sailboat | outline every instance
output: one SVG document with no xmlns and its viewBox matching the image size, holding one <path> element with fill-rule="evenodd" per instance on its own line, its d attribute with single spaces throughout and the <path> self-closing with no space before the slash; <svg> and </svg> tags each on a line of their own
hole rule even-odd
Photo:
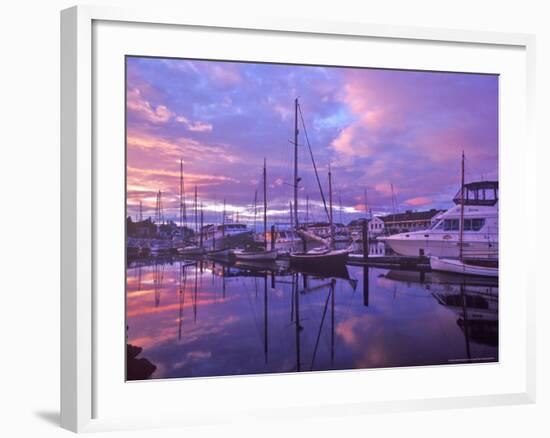
<svg viewBox="0 0 550 438">
<path fill-rule="evenodd" d="M 464 164 L 465 158 L 463 152 L 462 156 L 461 177 L 460 204 L 459 239 L 459 258 L 450 258 L 430 256 L 430 266 L 432 270 L 437 271 L 449 272 L 468 275 L 472 275 L 490 277 L 498 277 L 499 273 L 498 266 L 498 257 L 464 258 L 464 238 L 463 234 L 464 230 L 464 210 L 465 200 L 464 193 L 465 189 L 464 176 Z"/>
<path fill-rule="evenodd" d="M 252 248 L 248 249 L 236 249 L 233 253 L 237 259 L 251 260 L 271 261 L 277 259 L 277 250 L 273 248 L 268 251 L 267 238 L 267 193 L 266 162 L 264 158 L 263 177 L 264 207 L 264 211 L 263 224 L 264 228 L 263 233 L 264 237 L 263 248 L 256 249 Z"/>
<path fill-rule="evenodd" d="M 330 226 L 330 244 L 307 251 L 299 252 L 294 252 L 290 254 L 290 263 L 291 267 L 300 267 L 302 268 L 313 267 L 318 270 L 320 268 L 333 268 L 336 266 L 344 266 L 348 258 L 349 251 L 347 249 L 335 250 L 335 237 L 333 217 L 332 186 L 332 175 L 329 166 L 329 209 L 328 213 Z M 298 211 L 298 184 L 300 180 L 298 176 L 298 117 L 299 105 L 297 97 L 295 103 L 294 146 L 294 222 L 296 230 L 299 230 Z M 317 174 L 317 170 L 311 153 L 312 160 L 315 172 L 323 200 L 325 200 Z M 302 123 L 305 131 L 305 126 L 302 119 Z M 306 138 L 309 146 L 309 141 L 306 134 Z"/>
<path fill-rule="evenodd" d="M 187 225 L 187 217 L 185 195 L 183 172 L 183 160 L 180 159 L 180 181 L 179 206 L 181 238 L 180 244 L 176 245 L 176 252 L 180 255 L 200 255 L 204 253 L 204 250 L 201 245 L 187 242 L 184 237 L 184 230 Z M 195 215 L 196 217 L 197 205 L 197 188 L 195 185 Z M 201 214 L 202 216 L 202 209 Z"/>
</svg>

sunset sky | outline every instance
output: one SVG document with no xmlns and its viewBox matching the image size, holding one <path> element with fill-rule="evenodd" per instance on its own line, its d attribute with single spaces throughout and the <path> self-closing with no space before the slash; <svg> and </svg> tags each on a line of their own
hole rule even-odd
<svg viewBox="0 0 550 438">
<path fill-rule="evenodd" d="M 368 191 L 369 208 L 376 214 L 391 212 L 391 183 L 394 187 L 398 211 L 449 207 L 460 182 L 460 156 L 463 149 L 466 155 L 466 181 L 498 179 L 498 76 L 484 75 L 204 61 L 129 57 L 127 63 L 127 214 L 135 218 L 142 200 L 144 217 L 154 216 L 156 191 L 161 190 L 165 217 L 176 219 L 179 211 L 179 159 L 183 160 L 185 187 L 189 217 L 194 186 L 198 187 L 199 200 L 204 204 L 206 222 L 220 222 L 224 198 L 229 213 L 239 212 L 239 220 L 251 220 L 255 189 L 261 202 L 262 159 L 267 158 L 269 222 L 288 222 L 288 205 L 292 197 L 294 97 L 299 99 L 324 190 L 328 190 L 327 175 L 329 161 L 332 169 L 336 221 L 340 220 L 340 198 L 344 223 L 364 215 L 364 189 Z M 305 139 L 301 128 L 299 137 L 300 187 L 300 216 L 304 216 L 306 193 L 310 199 L 310 219 L 325 220 Z"/>
</svg>

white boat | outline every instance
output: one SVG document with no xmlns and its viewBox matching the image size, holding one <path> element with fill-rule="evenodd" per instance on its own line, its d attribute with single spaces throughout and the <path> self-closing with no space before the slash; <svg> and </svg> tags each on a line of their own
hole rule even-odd
<svg viewBox="0 0 550 438">
<path fill-rule="evenodd" d="M 233 255 L 238 259 L 245 260 L 255 260 L 262 261 L 267 260 L 271 261 L 276 259 L 278 254 L 277 250 L 265 250 L 261 249 L 255 250 L 237 249 L 233 251 Z"/>
<path fill-rule="evenodd" d="M 461 189 L 454 198 L 455 206 L 443 213 L 430 229 L 404 233 L 378 238 L 378 240 L 383 241 L 397 254 L 407 256 L 417 256 L 421 255 L 448 258 L 458 258 L 461 254 L 465 258 L 498 258 L 498 181 L 482 181 L 464 184 L 464 207 L 462 213 Z M 461 214 L 463 214 L 463 220 L 462 245 L 460 228 L 461 220 Z"/>
<path fill-rule="evenodd" d="M 303 241 L 302 239 L 295 230 L 279 230 L 275 232 L 275 248 L 279 254 L 289 254 L 294 252 L 299 249 L 303 249 Z"/>
<path fill-rule="evenodd" d="M 430 268 L 435 271 L 449 272 L 467 275 L 471 275 L 489 277 L 498 277 L 499 273 L 497 260 L 489 259 L 462 259 L 464 260 L 457 259 L 436 257 L 432 256 L 430 259 Z"/>
<path fill-rule="evenodd" d="M 204 241 L 203 242 L 203 246 L 213 251 L 229 248 L 235 248 L 244 245 L 253 241 L 253 234 L 252 230 L 247 229 L 247 225 L 240 223 L 226 223 L 221 225 L 212 225 L 206 226 L 203 230 Z"/>
</svg>

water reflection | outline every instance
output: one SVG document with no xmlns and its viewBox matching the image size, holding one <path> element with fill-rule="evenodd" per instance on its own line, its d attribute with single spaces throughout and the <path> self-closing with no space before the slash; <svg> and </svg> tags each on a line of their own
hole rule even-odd
<svg viewBox="0 0 550 438">
<path fill-rule="evenodd" d="M 127 309 L 128 343 L 142 347 L 144 356 L 156 366 L 151 378 L 188 377 L 402 366 L 497 361 L 498 357 L 498 284 L 493 281 L 468 279 L 440 274 L 350 266 L 335 273 L 293 272 L 282 261 L 270 264 L 232 263 L 217 261 L 166 260 L 150 264 L 142 261 L 129 266 L 127 280 Z"/>
</svg>

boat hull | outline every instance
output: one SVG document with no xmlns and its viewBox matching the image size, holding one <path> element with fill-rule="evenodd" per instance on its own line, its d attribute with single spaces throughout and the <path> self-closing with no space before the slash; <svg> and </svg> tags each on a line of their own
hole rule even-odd
<svg viewBox="0 0 550 438">
<path fill-rule="evenodd" d="M 396 235 L 382 240 L 398 255 L 409 256 L 417 256 L 421 255 L 439 257 L 458 258 L 460 255 L 460 243 L 454 240 L 414 239 L 396 238 Z M 498 244 L 487 241 L 470 241 L 463 244 L 464 253 L 474 257 L 490 257 L 498 254 Z"/>
<path fill-rule="evenodd" d="M 336 266 L 345 266 L 348 259 L 349 253 L 347 250 L 336 250 L 324 254 L 312 253 L 308 252 L 302 253 L 296 253 L 290 254 L 290 266 L 296 268 L 302 267 L 308 269 L 312 268 L 318 271 L 324 268 L 332 268 Z"/>
<path fill-rule="evenodd" d="M 478 264 L 472 264 L 458 259 L 454 259 L 434 257 L 430 257 L 430 268 L 435 271 L 449 272 L 467 275 L 471 275 L 489 277 L 498 277 L 498 267 L 480 265 Z"/>
</svg>

